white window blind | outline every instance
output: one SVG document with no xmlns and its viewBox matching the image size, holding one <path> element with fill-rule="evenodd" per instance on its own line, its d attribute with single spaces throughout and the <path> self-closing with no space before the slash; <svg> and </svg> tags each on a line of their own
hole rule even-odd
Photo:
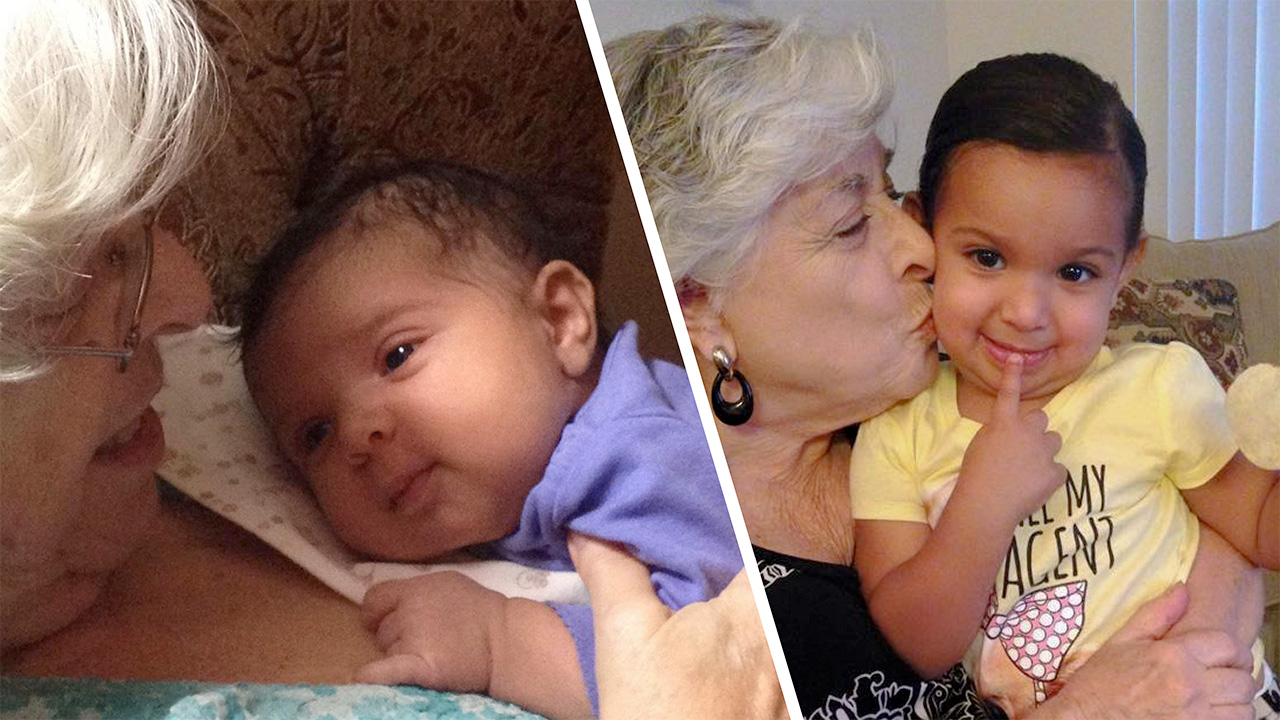
<svg viewBox="0 0 1280 720">
<path fill-rule="evenodd" d="M 1149 232 L 1176 240 L 1217 237 L 1249 231 L 1280 220 L 1280 0 L 1173 0 L 1169 2 L 1134 0 L 1135 93 L 1134 110 L 1148 145 L 1149 173 L 1145 221 Z"/>
</svg>

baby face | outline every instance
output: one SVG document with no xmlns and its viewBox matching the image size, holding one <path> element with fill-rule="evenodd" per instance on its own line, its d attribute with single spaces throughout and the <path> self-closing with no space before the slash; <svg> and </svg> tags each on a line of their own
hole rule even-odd
<svg viewBox="0 0 1280 720">
<path fill-rule="evenodd" d="M 296 269 L 275 301 L 245 368 L 256 402 L 284 455 L 309 483 L 337 534 L 352 547 L 378 558 L 419 561 L 468 545 L 497 539 L 515 531 L 526 494 L 541 478 L 563 428 L 575 408 L 567 379 L 553 351 L 550 325 L 516 287 L 508 269 L 491 270 L 504 281 L 484 286 L 442 269 L 400 242 L 369 238 L 357 248 L 321 248 Z"/>
<path fill-rule="evenodd" d="M 961 375 L 962 404 L 967 392 L 989 398 L 997 395 L 1003 366 L 1012 352 L 1024 355 L 1023 398 L 1041 405 L 1085 370 L 1103 344 L 1110 310 L 1123 283 L 1142 254 L 1125 250 L 1125 219 L 1129 201 L 1114 162 L 1106 157 L 1032 153 L 1005 145 L 983 144 L 961 147 L 947 172 L 937 204 L 933 229 L 937 251 L 934 314 L 939 337 Z"/>
</svg>

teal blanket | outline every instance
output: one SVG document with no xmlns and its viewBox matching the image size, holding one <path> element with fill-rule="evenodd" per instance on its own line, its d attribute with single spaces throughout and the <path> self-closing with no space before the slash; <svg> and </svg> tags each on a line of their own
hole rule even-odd
<svg viewBox="0 0 1280 720">
<path fill-rule="evenodd" d="M 79 679 L 0 677 L 0 720 L 405 720 L 427 718 L 443 720 L 543 720 L 515 706 L 478 695 L 448 694 L 410 686 L 222 684 L 187 682 L 144 682 Z"/>
</svg>

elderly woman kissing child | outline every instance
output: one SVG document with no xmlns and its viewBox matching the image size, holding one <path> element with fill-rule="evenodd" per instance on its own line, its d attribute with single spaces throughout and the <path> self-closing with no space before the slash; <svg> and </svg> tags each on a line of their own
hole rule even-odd
<svg viewBox="0 0 1280 720">
<path fill-rule="evenodd" d="M 617 39 L 606 52 L 705 385 L 721 410 L 720 434 L 802 711 L 809 717 L 986 717 L 962 669 L 933 681 L 921 679 L 876 628 L 865 604 L 853 560 L 876 552 L 856 541 L 850 517 L 849 457 L 852 438 L 845 430 L 928 388 L 937 370 L 927 279 L 934 274 L 934 245 L 898 204 L 885 172 L 888 158 L 873 130 L 893 93 L 888 61 L 869 33 L 827 33 L 766 18 L 699 18 Z M 1188 593 L 1180 589 L 1148 604 L 1086 664 L 1074 681 L 1035 713 L 1051 718 L 1202 718 L 1219 709 L 1244 710 L 1250 700 L 1244 650 L 1222 633 L 1206 630 L 1166 639 L 1163 632 L 1183 613 Z M 1220 539 L 1208 532 L 1196 562 L 1232 579 L 1248 569 Z M 752 387 L 750 404 L 740 385 Z"/>
</svg>

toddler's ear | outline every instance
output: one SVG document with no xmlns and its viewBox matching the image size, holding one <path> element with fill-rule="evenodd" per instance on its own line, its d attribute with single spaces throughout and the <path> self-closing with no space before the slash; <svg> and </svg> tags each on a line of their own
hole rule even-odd
<svg viewBox="0 0 1280 720">
<path fill-rule="evenodd" d="M 1127 251 L 1120 270 L 1118 278 L 1112 293 L 1112 303 L 1117 302 L 1119 294 L 1137 270 L 1145 256 L 1148 240 L 1148 234 L 1144 231 L 1139 234 L 1138 242 L 1132 250 Z"/>
<path fill-rule="evenodd" d="M 1145 231 L 1139 233 L 1138 241 L 1134 248 L 1128 251 L 1123 263 L 1121 273 L 1121 285 L 1133 276 L 1134 273 L 1144 259 L 1147 248 L 1149 236 Z"/>
<path fill-rule="evenodd" d="M 546 324 L 555 353 L 566 375 L 577 378 L 586 372 L 595 356 L 598 332 L 593 284 L 575 265 L 563 260 L 554 260 L 543 266 L 536 277 L 530 292 L 530 299 Z"/>
</svg>

